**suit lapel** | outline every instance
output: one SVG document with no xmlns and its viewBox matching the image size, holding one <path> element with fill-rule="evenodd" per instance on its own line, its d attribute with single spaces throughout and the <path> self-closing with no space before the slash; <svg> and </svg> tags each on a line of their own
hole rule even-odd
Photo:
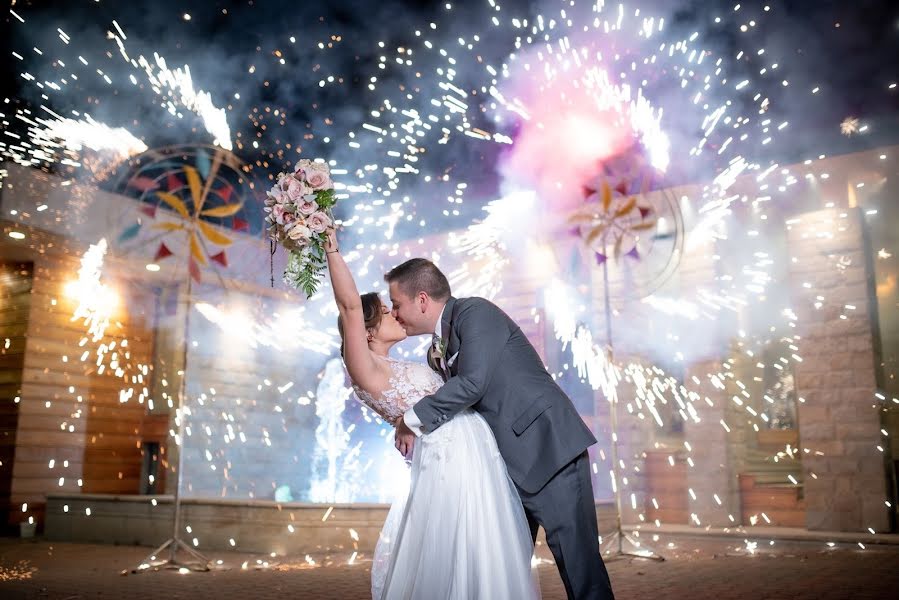
<svg viewBox="0 0 899 600">
<path fill-rule="evenodd" d="M 458 339 L 452 327 L 455 315 L 458 305 L 458 298 L 450 297 L 443 312 L 442 324 L 442 338 L 446 343 L 446 351 L 444 360 L 447 361 L 458 351 Z M 453 369 L 446 362 L 448 375 L 452 377 Z"/>
<path fill-rule="evenodd" d="M 449 343 L 454 309 L 457 302 L 456 298 L 450 297 L 446 304 L 442 314 L 441 331 L 441 335 L 442 339 Z"/>
</svg>

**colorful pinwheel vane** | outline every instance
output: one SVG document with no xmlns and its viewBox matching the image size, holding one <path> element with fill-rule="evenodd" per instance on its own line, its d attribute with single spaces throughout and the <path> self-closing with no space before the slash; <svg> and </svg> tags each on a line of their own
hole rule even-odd
<svg viewBox="0 0 899 600">
<path fill-rule="evenodd" d="M 596 255 L 597 264 L 601 264 L 607 260 L 610 255 L 617 260 L 622 256 L 629 256 L 635 259 L 641 259 L 640 249 L 641 241 L 650 241 L 657 224 L 653 207 L 643 202 L 644 196 L 628 194 L 629 184 L 628 180 L 623 180 L 613 188 L 606 178 L 602 178 L 597 184 L 584 186 L 585 205 L 575 211 L 568 219 L 568 223 L 575 226 L 573 233 L 581 237 L 584 242 Z"/>
<path fill-rule="evenodd" d="M 140 190 L 142 199 L 151 202 L 140 210 L 155 221 L 150 228 L 161 233 L 151 239 L 160 241 L 153 260 L 158 262 L 176 254 L 171 248 L 182 246 L 165 242 L 168 236 L 179 232 L 187 237 L 189 275 L 197 282 L 201 280 L 200 269 L 213 262 L 227 268 L 228 260 L 224 249 L 232 244 L 233 240 L 222 230 L 243 231 L 248 230 L 248 222 L 236 216 L 245 204 L 240 200 L 232 202 L 233 188 L 226 182 L 216 179 L 222 163 L 222 156 L 220 151 L 215 154 L 211 163 L 204 153 L 198 161 L 199 168 L 182 163 L 155 177 L 135 176 L 127 183 L 130 188 Z M 138 221 L 126 229 L 119 237 L 120 242 L 136 238 L 142 227 L 142 222 Z M 159 211 L 159 206 L 163 206 L 169 210 Z"/>
</svg>

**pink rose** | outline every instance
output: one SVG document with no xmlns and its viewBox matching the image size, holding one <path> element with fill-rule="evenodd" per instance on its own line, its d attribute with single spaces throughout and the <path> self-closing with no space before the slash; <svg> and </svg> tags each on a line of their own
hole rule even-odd
<svg viewBox="0 0 899 600">
<path fill-rule="evenodd" d="M 309 187 L 314 190 L 319 190 L 330 189 L 332 186 L 329 169 L 327 165 L 322 163 L 315 163 L 305 169 L 305 178 Z"/>
<path fill-rule="evenodd" d="M 313 164 L 313 161 L 306 159 L 302 159 L 298 161 L 294 170 L 294 175 L 301 179 L 305 179 L 305 171 L 309 166 Z"/>
<path fill-rule="evenodd" d="M 332 223 L 330 218 L 323 212 L 319 211 L 311 215 L 307 220 L 308 228 L 312 231 L 317 234 L 323 233 Z"/>
<path fill-rule="evenodd" d="M 267 193 L 267 204 L 269 205 L 277 203 L 284 203 L 288 200 L 286 195 L 284 191 L 277 184 Z"/>
<path fill-rule="evenodd" d="M 290 200 L 296 203 L 300 202 L 303 197 L 307 195 L 310 191 L 307 185 L 303 182 L 290 176 L 287 185 L 287 195 L 289 196 Z"/>
<path fill-rule="evenodd" d="M 318 209 L 318 205 L 315 201 L 313 195 L 307 195 L 297 203 L 297 209 L 299 213 L 308 216 L 314 214 Z"/>
<path fill-rule="evenodd" d="M 296 220 L 295 214 L 280 204 L 276 204 L 271 209 L 271 220 L 276 224 L 287 227 Z"/>
<path fill-rule="evenodd" d="M 316 191 L 331 188 L 332 184 L 330 177 L 330 173 L 329 166 L 325 163 L 314 162 L 307 159 L 298 161 L 293 175 L 305 181 L 312 190 Z"/>
<path fill-rule="evenodd" d="M 284 225 L 284 219 L 283 219 L 285 211 L 284 206 L 280 204 L 275 204 L 271 209 L 271 214 L 274 222 L 280 225 Z"/>
</svg>

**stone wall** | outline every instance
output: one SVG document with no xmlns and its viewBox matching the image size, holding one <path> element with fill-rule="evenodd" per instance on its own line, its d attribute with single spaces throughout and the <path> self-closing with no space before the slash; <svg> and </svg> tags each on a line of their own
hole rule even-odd
<svg viewBox="0 0 899 600">
<path fill-rule="evenodd" d="M 700 396 L 694 403 L 701 416 L 699 422 L 688 420 L 685 424 L 685 439 L 690 448 L 689 457 L 693 463 L 687 469 L 687 488 L 693 492 L 688 498 L 690 514 L 690 524 L 696 526 L 732 526 L 739 519 L 740 507 L 739 489 L 736 474 L 736 446 L 744 446 L 746 441 L 743 429 L 734 424 L 733 405 L 725 390 L 713 383 L 710 375 L 723 372 L 721 362 L 707 361 L 692 365 L 688 374 L 690 380 L 694 376 L 701 381 L 697 387 L 691 380 L 691 389 Z M 726 430 L 722 422 L 729 425 L 730 431 Z"/>
<path fill-rule="evenodd" d="M 791 260 L 791 290 L 796 316 L 799 353 L 802 359 L 796 369 L 800 441 L 803 451 L 807 528 L 813 530 L 859 531 L 869 528 L 879 531 L 888 530 L 883 454 L 876 448 L 880 443 L 881 418 L 876 398 L 876 350 L 869 299 L 874 298 L 870 270 L 865 257 L 864 218 L 859 209 L 829 209 L 804 214 L 788 223 Z"/>
<path fill-rule="evenodd" d="M 181 504 L 179 538 L 201 551 L 235 549 L 239 551 L 280 555 L 334 553 L 348 559 L 353 552 L 371 557 L 389 508 L 386 504 L 319 504 L 203 499 L 185 499 Z M 77 494 L 52 494 L 48 496 L 46 535 L 52 541 L 158 546 L 171 537 L 174 506 L 172 496 L 129 496 Z M 601 533 L 614 529 L 614 510 L 610 505 L 596 504 L 596 512 Z M 542 532 L 537 543 L 546 544 Z"/>
</svg>

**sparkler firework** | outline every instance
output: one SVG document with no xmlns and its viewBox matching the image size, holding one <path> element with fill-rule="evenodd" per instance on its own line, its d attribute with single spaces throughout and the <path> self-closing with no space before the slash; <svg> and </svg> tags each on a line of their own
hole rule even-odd
<svg viewBox="0 0 899 600">
<path fill-rule="evenodd" d="M 294 123 L 293 98 L 279 98 L 249 107 L 240 104 L 245 88 L 197 89 L 205 74 L 189 64 L 172 70 L 160 53 L 132 58 L 127 31 L 114 19 L 108 24 L 106 57 L 88 60 L 81 48 L 99 41 L 74 39 L 60 29 L 56 46 L 14 51 L 23 87 L 42 96 L 37 111 L 22 102 L 5 119 L 0 153 L 11 161 L 102 184 L 116 167 L 148 147 L 137 135 L 142 114 L 104 114 L 66 93 L 84 78 L 108 86 L 109 93 L 153 99 L 154 120 L 176 123 L 187 139 L 200 134 L 248 159 L 247 177 L 271 180 L 311 149 L 328 160 L 342 210 L 335 211 L 351 241 L 345 253 L 362 291 L 382 289 L 381 274 L 402 256 L 428 252 L 450 276 L 455 295 L 478 295 L 502 301 L 504 281 L 518 270 L 535 270 L 551 342 L 562 347 L 561 364 L 549 365 L 560 380 L 569 366 L 606 400 L 617 398 L 629 416 L 651 430 L 648 441 L 678 425 L 717 422 L 729 436 L 735 428 L 767 429 L 771 418 L 751 401 L 773 405 L 764 383 L 768 370 L 790 370 L 801 363 L 798 308 L 785 289 L 790 265 L 771 224 L 800 225 L 784 219 L 785 209 L 810 179 L 827 180 L 823 153 L 791 169 L 781 164 L 778 149 L 793 133 L 789 111 L 779 104 L 779 90 L 792 86 L 777 50 L 762 46 L 756 33 L 778 17 L 777 6 L 736 4 L 726 12 L 710 13 L 693 29 L 635 3 L 548 2 L 538 15 L 486 0 L 474 25 L 449 3 L 440 18 L 416 26 L 402 43 L 378 42 L 375 63 L 353 100 L 364 107 L 363 118 L 343 120 L 317 107 L 306 128 Z M 582 250 L 581 239 L 565 233 L 567 218 L 584 204 L 585 185 L 627 174 L 607 172 L 612 160 L 637 146 L 657 174 L 646 193 L 670 187 L 685 223 L 684 261 L 691 261 L 691 274 L 639 302 L 617 302 L 613 314 L 622 321 L 619 359 L 610 357 L 591 303 L 598 297 L 591 273 L 596 248 Z M 234 444 L 270 447 L 288 422 L 282 411 L 316 402 L 316 389 L 329 389 L 317 435 L 334 430 L 341 438 L 330 445 L 319 439 L 315 450 L 328 465 L 312 485 L 311 500 L 367 500 L 386 487 L 367 458 L 381 456 L 388 427 L 365 414 L 346 429 L 342 390 L 331 368 L 324 383 L 266 377 L 247 388 L 270 400 L 277 418 L 255 427 L 239 403 L 248 398 L 224 399 L 205 388 L 197 396 L 202 410 L 187 414 L 187 435 L 204 439 L 203 459 L 222 489 L 248 489 L 233 482 Z M 289 315 L 289 332 L 261 322 L 266 311 L 237 317 L 210 301 L 197 304 L 198 313 L 243 345 L 326 357 L 336 348 L 335 313 L 326 289 Z M 287 36 L 258 51 L 241 70 L 256 87 L 268 87 L 275 69 L 300 67 L 322 94 L 335 93 L 352 78 L 330 68 L 328 58 L 346 46 L 343 34 L 313 29 L 318 55 L 291 54 L 297 38 Z M 659 503 L 626 481 L 641 472 L 642 448 L 622 458 L 623 488 L 639 523 L 652 522 L 643 506 Z M 104 338 L 103 315 L 82 302 L 74 318 L 87 317 L 92 344 Z M 854 311 L 809 283 L 818 310 Z M 728 30 L 736 42 L 726 51 L 705 38 L 703 32 Z M 841 125 L 844 135 L 863 136 L 866 122 L 849 118 Z M 735 358 L 710 362 L 709 355 L 733 342 Z M 626 286 L 628 271 L 610 262 L 614 285 Z M 687 442 L 680 451 L 692 470 L 700 452 Z M 728 491 L 716 489 L 701 500 L 720 507 Z M 29 28 L 27 10 L 10 10 L 16 27 Z M 593 472 L 612 471 L 602 450 Z M 815 453 L 817 448 L 785 448 L 790 456 Z M 811 101 L 821 96 L 817 83 L 802 93 Z M 820 233 L 825 237 L 842 231 L 840 221 Z M 106 250 L 90 249 L 85 266 Z M 693 362 L 713 365 L 702 372 L 689 369 Z M 692 513 L 693 524 L 706 523 L 706 514 Z M 899 403 L 882 393 L 873 403 Z M 354 473 L 334 473 L 338 462 Z M 662 238 L 670 221 L 652 232 Z M 421 349 L 406 345 L 400 351 L 407 355 Z M 721 391 L 725 410 L 710 390 Z M 802 484 L 792 473 L 783 483 Z M 338 459 L 333 449 L 352 454 Z"/>
</svg>

